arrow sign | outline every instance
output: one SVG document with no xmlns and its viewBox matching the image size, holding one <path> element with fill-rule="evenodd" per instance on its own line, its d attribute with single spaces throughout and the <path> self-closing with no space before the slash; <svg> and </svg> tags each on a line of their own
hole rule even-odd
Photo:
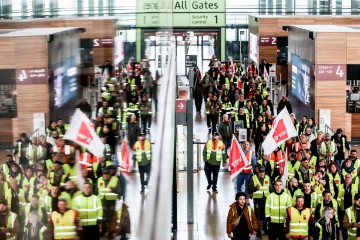
<svg viewBox="0 0 360 240">
<path fill-rule="evenodd" d="M 176 102 L 176 111 L 177 113 L 186 112 L 186 100 L 181 99 L 177 99 Z"/>
</svg>

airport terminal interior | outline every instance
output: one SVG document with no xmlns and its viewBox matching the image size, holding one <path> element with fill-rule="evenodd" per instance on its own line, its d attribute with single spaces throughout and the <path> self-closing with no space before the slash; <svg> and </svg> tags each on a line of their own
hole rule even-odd
<svg viewBox="0 0 360 240">
<path fill-rule="evenodd" d="M 0 0 L 0 200 L 0 240 L 93 239 L 197 240 L 256 239 L 360 239 L 360 201 L 360 161 L 356 154 L 360 146 L 360 0 L 138 0 L 134 1 L 96 0 Z M 244 193 L 245 209 L 235 197 L 239 191 Z M 245 215 L 235 224 L 235 211 Z M 307 212 L 302 215 L 299 205 L 302 199 Z M 238 161 L 249 163 L 235 171 Z M 281 195 L 278 203 L 268 199 Z M 83 189 L 89 184 L 93 195 Z M 63 212 L 76 212 L 77 218 Z M 286 188 L 278 190 L 276 184 L 281 184 Z"/>
</svg>

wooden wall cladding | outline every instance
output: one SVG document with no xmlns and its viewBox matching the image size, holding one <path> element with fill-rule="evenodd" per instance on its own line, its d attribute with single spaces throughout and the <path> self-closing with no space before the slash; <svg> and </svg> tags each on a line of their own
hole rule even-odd
<svg viewBox="0 0 360 240">
<path fill-rule="evenodd" d="M 93 51 L 93 64 L 96 65 L 103 65 L 106 60 L 110 60 L 113 59 L 113 48 L 94 48 Z"/>
<path fill-rule="evenodd" d="M 360 33 L 354 33 L 350 32 L 348 33 L 347 34 L 347 40 L 346 44 L 347 54 L 347 64 L 359 64 L 360 58 L 360 44 L 359 46 L 360 38 Z"/>
<path fill-rule="evenodd" d="M 32 36 L 30 37 L 18 37 L 14 38 L 15 48 L 15 56 L 16 60 L 15 64 L 15 68 L 32 68 L 48 66 L 48 49 L 47 42 L 44 36 Z"/>
<path fill-rule="evenodd" d="M 352 138 L 360 138 L 360 113 L 352 113 L 351 116 L 352 120 L 351 135 Z"/>
<path fill-rule="evenodd" d="M 3 69 L 10 69 L 14 68 L 15 64 L 15 53 L 14 55 L 15 49 L 15 43 L 13 38 L 11 37 L 7 38 L 0 38 L 0 68 Z"/>
<path fill-rule="evenodd" d="M 277 51 L 277 46 L 259 46 L 259 51 L 260 61 L 264 58 L 266 59 L 268 63 L 276 63 L 277 61 L 277 55 L 272 54 Z"/>
<path fill-rule="evenodd" d="M 316 33 L 316 44 L 315 48 L 316 54 L 316 64 L 346 64 L 347 58 L 347 53 L 344 48 L 346 45 L 347 40 L 346 33 L 342 32 L 343 33 L 334 33 L 323 32 L 319 33 Z"/>
<path fill-rule="evenodd" d="M 0 135 L 0 143 L 12 143 L 13 141 L 12 121 L 11 118 L 0 118 L 0 130 L 1 128 Z"/>
<path fill-rule="evenodd" d="M 14 136 L 17 136 L 19 132 L 23 132 L 30 133 L 33 131 L 33 113 L 41 112 L 48 113 L 49 111 L 49 90 L 47 84 L 30 84 L 28 85 L 17 85 L 17 99 L 18 121 L 18 130 L 17 134 L 14 130 Z"/>
</svg>

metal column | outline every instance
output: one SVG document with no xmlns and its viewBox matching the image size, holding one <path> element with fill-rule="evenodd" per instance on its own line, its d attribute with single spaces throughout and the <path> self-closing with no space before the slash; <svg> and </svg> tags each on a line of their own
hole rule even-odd
<svg viewBox="0 0 360 240">
<path fill-rule="evenodd" d="M 194 224 L 194 210 L 193 177 L 193 125 L 193 100 L 187 100 L 186 105 L 187 127 L 187 223 L 190 224 Z"/>
</svg>

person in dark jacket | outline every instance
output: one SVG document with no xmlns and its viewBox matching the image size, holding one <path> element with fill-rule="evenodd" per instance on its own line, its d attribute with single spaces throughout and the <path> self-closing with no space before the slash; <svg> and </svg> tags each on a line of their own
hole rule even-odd
<svg viewBox="0 0 360 240">
<path fill-rule="evenodd" d="M 75 107 L 78 108 L 82 111 L 82 112 L 88 116 L 88 118 L 91 118 L 92 112 L 91 106 L 87 100 L 88 99 L 82 99 L 80 103 Z"/>
<path fill-rule="evenodd" d="M 290 102 L 288 101 L 286 96 L 282 96 L 282 98 L 280 102 L 278 104 L 277 110 L 277 114 L 278 114 L 286 107 L 290 115 L 291 112 L 292 114 L 292 107 Z"/>
<path fill-rule="evenodd" d="M 323 240 L 334 240 L 338 239 L 337 236 L 338 227 L 337 226 L 337 222 L 334 217 L 334 210 L 330 207 L 325 207 L 323 211 L 322 216 L 315 224 L 314 239 Z"/>
<path fill-rule="evenodd" d="M 246 193 L 242 192 L 238 192 L 235 197 L 236 202 L 232 203 L 229 210 L 227 218 L 227 226 L 226 230 L 228 237 L 234 240 L 249 240 L 249 234 L 256 236 L 258 229 L 258 223 L 253 210 L 250 206 L 246 201 Z M 239 218 L 238 222 L 236 220 Z"/>
<path fill-rule="evenodd" d="M 200 115 L 202 103 L 203 97 L 204 88 L 201 79 L 197 79 L 195 83 L 193 94 L 194 99 L 195 101 L 196 110 Z"/>
<path fill-rule="evenodd" d="M 224 144 L 225 144 L 227 150 L 230 147 L 233 133 L 233 130 L 231 122 L 229 119 L 229 117 L 226 113 L 225 115 L 224 113 L 222 121 L 219 126 L 219 133 Z"/>
<path fill-rule="evenodd" d="M 17 155 L 19 159 L 19 163 L 23 170 L 27 169 L 27 168 L 29 165 L 29 161 L 26 156 L 27 148 L 30 143 L 30 139 L 27 137 L 26 133 L 21 133 L 20 137 L 21 138 L 17 140 L 16 145 L 14 148 L 14 155 Z"/>
</svg>

